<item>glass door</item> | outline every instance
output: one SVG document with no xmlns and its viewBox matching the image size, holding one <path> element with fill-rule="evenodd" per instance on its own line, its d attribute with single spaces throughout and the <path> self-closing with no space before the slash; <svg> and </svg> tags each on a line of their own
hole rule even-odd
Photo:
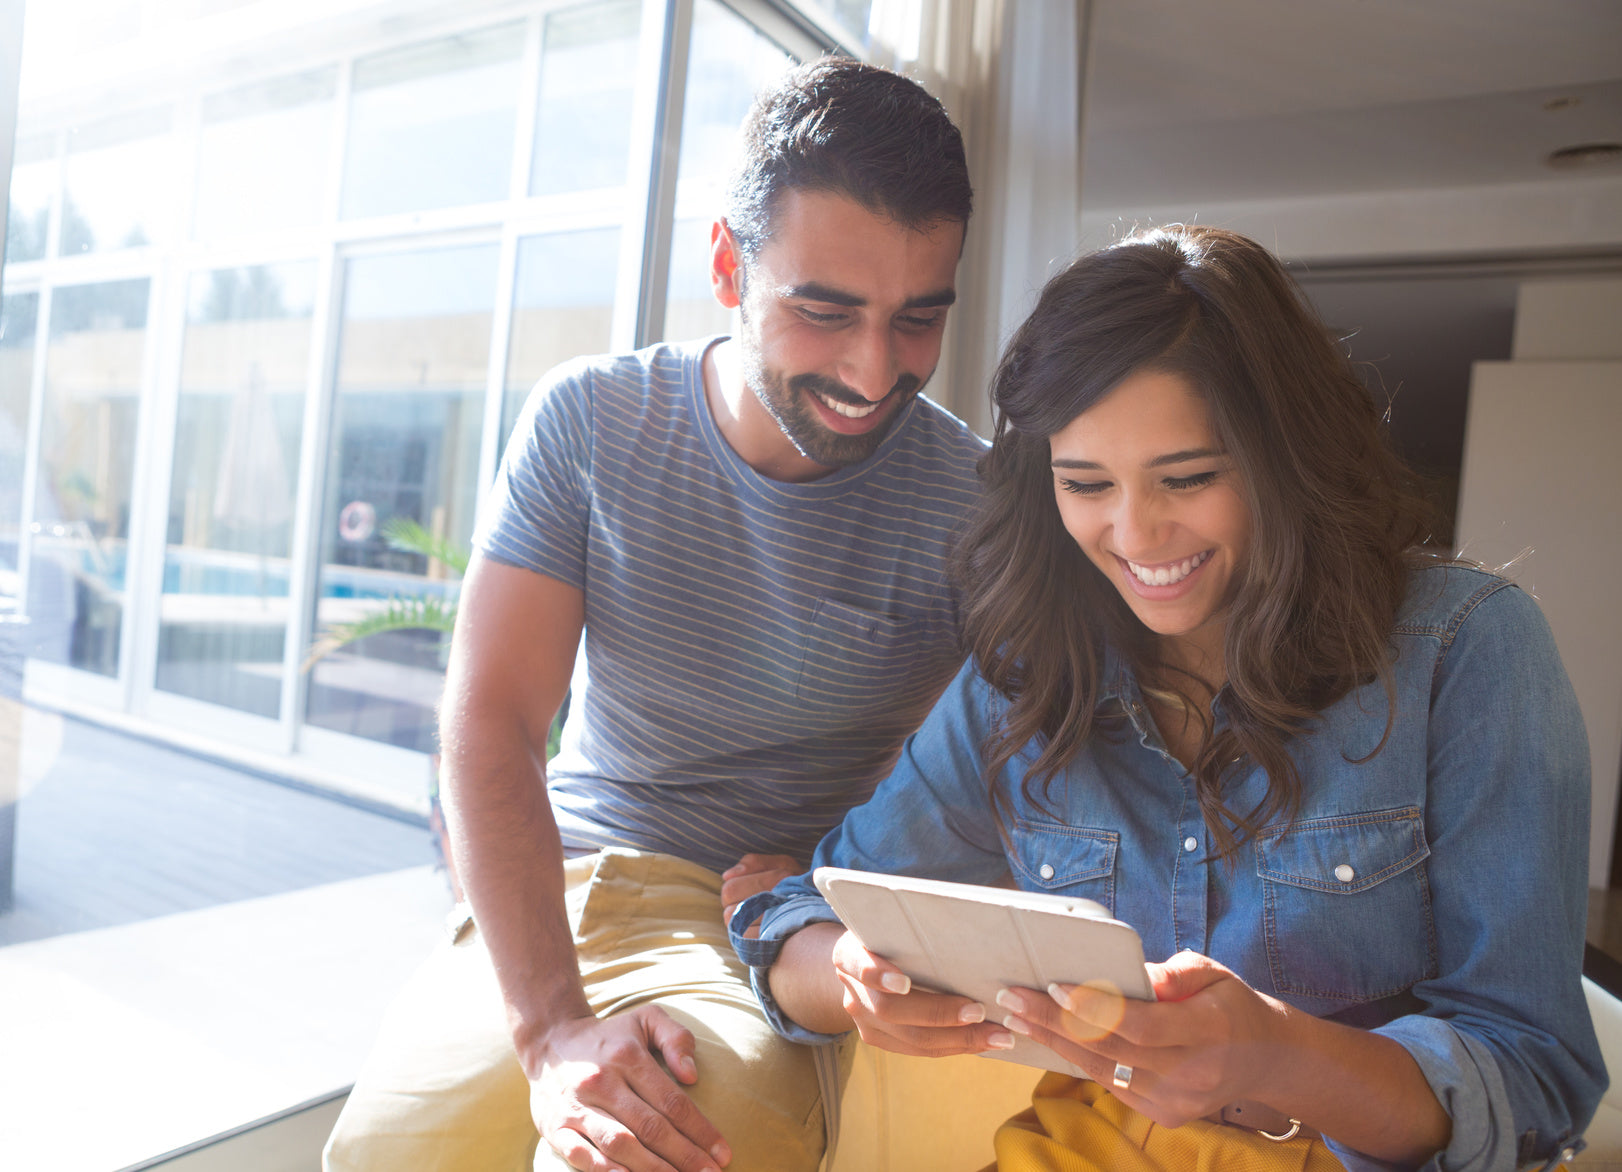
<svg viewBox="0 0 1622 1172">
<path fill-rule="evenodd" d="M 195 698 L 274 720 L 281 716 L 282 677 L 288 629 L 293 524 L 308 375 L 317 264 L 311 261 L 206 271 L 193 274 L 189 290 L 167 514 L 155 683 L 159 691 Z"/>
</svg>

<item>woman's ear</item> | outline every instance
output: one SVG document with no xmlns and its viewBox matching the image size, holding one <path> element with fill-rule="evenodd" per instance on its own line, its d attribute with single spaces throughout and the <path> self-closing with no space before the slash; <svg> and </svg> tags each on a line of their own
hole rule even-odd
<svg viewBox="0 0 1622 1172">
<path fill-rule="evenodd" d="M 719 304 L 730 310 L 740 306 L 742 294 L 742 275 L 737 246 L 724 218 L 719 218 L 712 224 L 711 237 L 711 278 L 712 292 Z"/>
</svg>

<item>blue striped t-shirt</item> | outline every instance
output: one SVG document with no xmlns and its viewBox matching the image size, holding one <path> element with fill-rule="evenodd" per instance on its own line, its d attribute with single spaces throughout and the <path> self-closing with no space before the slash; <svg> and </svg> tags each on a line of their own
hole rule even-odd
<svg viewBox="0 0 1622 1172">
<path fill-rule="evenodd" d="M 671 853 L 722 871 L 747 851 L 785 852 L 805 861 L 822 834 L 869 794 L 963 659 L 954 596 L 945 578 L 943 554 L 978 492 L 974 466 L 986 445 L 961 422 L 921 396 L 905 408 L 872 458 L 805 484 L 772 481 L 750 469 L 722 438 L 704 398 L 701 363 L 712 339 L 566 363 L 541 380 L 518 421 L 475 539 L 486 556 L 579 586 L 585 593 L 585 626 L 560 753 L 548 766 L 550 796 L 566 847 L 622 846 Z"/>
</svg>

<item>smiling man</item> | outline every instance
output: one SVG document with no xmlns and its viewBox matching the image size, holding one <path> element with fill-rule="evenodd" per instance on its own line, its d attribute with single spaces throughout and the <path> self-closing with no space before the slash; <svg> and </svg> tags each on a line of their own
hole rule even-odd
<svg viewBox="0 0 1622 1172">
<path fill-rule="evenodd" d="M 870 793 L 963 658 L 955 600 L 944 571 L 947 545 L 978 490 L 974 468 L 984 443 L 920 393 L 937 365 L 972 200 L 960 137 L 938 102 L 906 78 L 844 59 L 804 65 L 755 101 L 725 213 L 711 231 L 711 279 L 717 300 L 736 311 L 734 335 L 569 363 L 541 381 L 520 419 L 482 519 L 461 605 L 442 716 L 442 787 L 456 860 L 477 924 L 433 956 L 394 1008 L 327 1148 L 328 1169 L 773 1169 L 816 1169 L 824 1147 L 822 1096 L 812 1050 L 778 1040 L 761 1013 L 724 930 L 730 908 L 802 867 L 822 834 Z M 566 693 L 572 698 L 559 756 L 543 762 L 547 730 Z"/>
</svg>

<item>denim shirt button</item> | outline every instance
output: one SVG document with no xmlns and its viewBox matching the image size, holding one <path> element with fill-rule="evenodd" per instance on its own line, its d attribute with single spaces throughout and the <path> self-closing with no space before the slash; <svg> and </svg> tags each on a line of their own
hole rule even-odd
<svg viewBox="0 0 1622 1172">
<path fill-rule="evenodd" d="M 1559 1160 L 1563 1163 L 1569 1163 L 1573 1161 L 1577 1153 L 1574 1148 L 1568 1147 L 1561 1151 Z"/>
<path fill-rule="evenodd" d="M 1055 874 L 1055 870 L 1052 865 L 1044 863 L 1039 867 L 1038 872 L 1040 876 L 1043 880 L 1051 880 Z"/>
<path fill-rule="evenodd" d="M 1183 849 L 1187 852 L 1192 852 L 1196 850 L 1198 846 L 1198 840 L 1193 836 L 1188 836 L 1183 842 Z"/>
<path fill-rule="evenodd" d="M 1355 871 L 1351 865 L 1343 863 L 1336 867 L 1334 872 L 1337 879 L 1343 883 L 1349 883 L 1353 881 L 1355 877 Z"/>
</svg>

